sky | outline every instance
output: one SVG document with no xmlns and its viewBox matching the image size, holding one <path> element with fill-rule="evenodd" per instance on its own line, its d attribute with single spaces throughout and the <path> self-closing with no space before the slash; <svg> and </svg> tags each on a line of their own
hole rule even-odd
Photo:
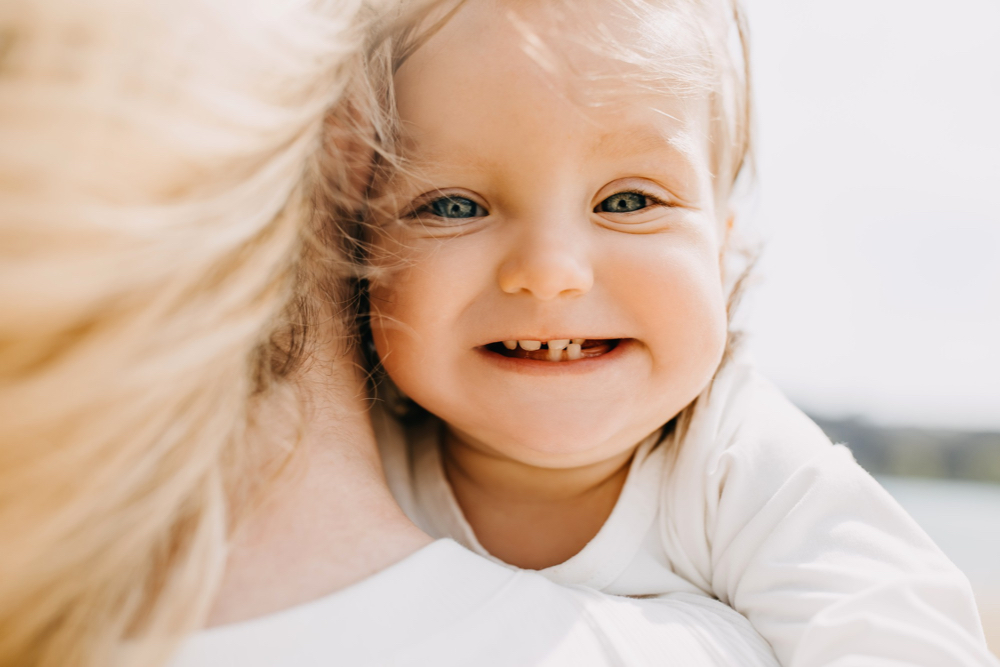
<svg viewBox="0 0 1000 667">
<path fill-rule="evenodd" d="M 746 313 L 751 352 L 760 367 L 801 407 L 824 417 L 860 417 L 884 424 L 1000 431 L 1000 10 L 998 0 L 839 0 L 744 0 L 750 19 L 757 108 L 758 187 L 746 204 L 742 222 L 764 242 L 759 274 Z"/>
</svg>

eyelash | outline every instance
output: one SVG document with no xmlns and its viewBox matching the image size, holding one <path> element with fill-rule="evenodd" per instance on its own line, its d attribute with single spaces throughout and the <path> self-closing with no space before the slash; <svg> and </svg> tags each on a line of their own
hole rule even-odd
<svg viewBox="0 0 1000 667">
<path fill-rule="evenodd" d="M 484 211 L 486 215 L 490 214 L 488 209 L 470 197 L 461 194 L 436 192 L 432 195 L 418 198 L 418 203 L 411 207 L 404 217 L 411 218 L 417 218 L 426 215 L 444 220 L 448 219 L 433 213 L 431 206 L 437 201 L 441 199 L 452 198 L 461 198 L 471 201 Z"/>
<path fill-rule="evenodd" d="M 436 193 L 433 197 L 422 198 L 421 203 L 414 205 L 405 216 L 411 218 L 416 218 L 422 215 L 429 215 L 436 218 L 447 219 L 433 213 L 431 207 L 433 203 L 443 198 L 456 197 L 467 199 L 476 202 L 470 198 L 460 194 Z M 594 212 L 598 212 L 601 203 L 609 197 L 619 194 L 635 194 L 645 198 L 649 205 L 643 209 L 626 213 L 637 213 L 654 205 L 668 207 L 674 207 L 675 205 L 647 192 L 637 188 L 633 188 L 614 192 L 603 199 L 594 207 Z M 476 203 L 486 214 L 490 214 L 486 207 Z"/>
<path fill-rule="evenodd" d="M 606 199 L 618 194 L 635 194 L 643 197 L 648 201 L 650 205 L 656 205 L 674 208 L 675 204 L 667 202 L 656 196 L 642 190 L 635 188 L 622 190 L 614 192 L 601 200 L 594 209 L 595 212 Z M 624 214 L 637 213 L 650 207 L 648 206 L 638 211 L 629 212 Z"/>
</svg>

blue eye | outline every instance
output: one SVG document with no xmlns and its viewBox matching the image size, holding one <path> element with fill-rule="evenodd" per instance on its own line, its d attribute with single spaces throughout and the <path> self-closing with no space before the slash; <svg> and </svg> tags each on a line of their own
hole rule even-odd
<svg viewBox="0 0 1000 667">
<path fill-rule="evenodd" d="M 621 192 L 610 196 L 604 200 L 598 205 L 597 209 L 602 212 L 615 213 L 625 213 L 632 212 L 646 208 L 649 204 L 648 198 L 641 194 L 633 192 Z"/>
<path fill-rule="evenodd" d="M 445 196 L 431 202 L 427 205 L 427 209 L 435 215 L 443 218 L 458 219 L 481 217 L 486 214 L 485 210 L 477 203 L 467 198 L 458 196 Z"/>
</svg>

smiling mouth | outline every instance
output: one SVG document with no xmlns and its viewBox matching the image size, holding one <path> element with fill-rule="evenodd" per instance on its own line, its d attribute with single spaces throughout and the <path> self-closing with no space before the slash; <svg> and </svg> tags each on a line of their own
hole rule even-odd
<svg viewBox="0 0 1000 667">
<path fill-rule="evenodd" d="M 544 341 L 520 340 L 494 342 L 485 346 L 487 350 L 509 358 L 515 358 L 554 362 L 564 362 L 597 357 L 612 351 L 623 339 L 588 339 L 578 338 Z"/>
</svg>

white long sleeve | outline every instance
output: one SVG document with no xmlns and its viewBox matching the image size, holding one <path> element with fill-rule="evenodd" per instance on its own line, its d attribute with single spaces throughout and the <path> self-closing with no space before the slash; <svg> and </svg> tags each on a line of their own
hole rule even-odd
<svg viewBox="0 0 1000 667">
<path fill-rule="evenodd" d="M 881 486 L 856 464 L 847 448 L 832 445 L 821 431 L 771 386 L 745 365 L 728 369 L 701 407 L 665 476 L 661 518 L 664 547 L 676 572 L 744 614 L 771 644 L 782 664 L 800 667 L 819 665 L 1000 665 L 987 651 L 971 588 L 966 579 Z"/>
</svg>

